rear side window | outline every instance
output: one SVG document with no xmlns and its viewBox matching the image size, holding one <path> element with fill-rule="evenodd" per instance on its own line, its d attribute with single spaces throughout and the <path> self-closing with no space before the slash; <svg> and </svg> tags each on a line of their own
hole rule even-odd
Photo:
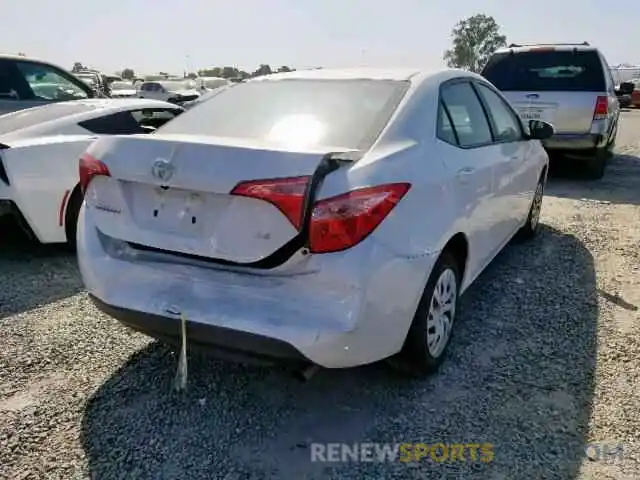
<svg viewBox="0 0 640 480">
<path fill-rule="evenodd" d="M 447 113 L 454 130 L 458 143 L 462 147 L 471 147 L 485 145 L 492 142 L 491 131 L 481 103 L 471 85 L 465 81 L 444 86 L 441 90 L 441 101 Z M 442 126 L 443 140 L 450 142 L 451 136 L 446 130 L 446 122 Z"/>
<path fill-rule="evenodd" d="M 543 51 L 531 51 L 512 54 L 507 52 L 496 54 L 491 58 L 481 74 L 501 91 L 606 91 L 606 83 L 602 64 L 597 51 L 572 51 L 547 50 Z"/>
</svg>

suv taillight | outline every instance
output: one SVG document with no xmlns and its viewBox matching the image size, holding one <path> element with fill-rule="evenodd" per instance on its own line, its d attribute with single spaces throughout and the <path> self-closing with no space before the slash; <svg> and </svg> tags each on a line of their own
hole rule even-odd
<svg viewBox="0 0 640 480">
<path fill-rule="evenodd" d="M 312 253 L 327 253 L 345 250 L 358 244 L 374 231 L 388 215 L 409 190 L 410 183 L 395 183 L 357 189 L 337 196 L 318 201 L 313 206 L 309 237 L 309 248 Z M 306 190 L 310 177 L 289 178 L 253 181 L 241 183 L 232 190 L 231 194 L 255 198 L 269 202 L 278 208 L 291 222 L 299 230 L 301 225 Z"/>
<path fill-rule="evenodd" d="M 594 115 L 593 119 L 596 120 L 607 118 L 609 113 L 608 104 L 608 96 L 597 96 L 596 103 L 594 111 Z"/>
<path fill-rule="evenodd" d="M 86 153 L 81 156 L 79 163 L 79 182 L 82 194 L 84 195 L 92 179 L 98 176 L 111 176 L 108 167 L 103 162 Z"/>
</svg>

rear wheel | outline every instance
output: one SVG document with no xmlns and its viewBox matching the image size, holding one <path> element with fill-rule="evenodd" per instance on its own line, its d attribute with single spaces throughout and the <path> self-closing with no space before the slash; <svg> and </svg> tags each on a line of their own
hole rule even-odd
<svg viewBox="0 0 640 480">
<path fill-rule="evenodd" d="M 76 251 L 77 231 L 77 226 L 79 214 L 82 203 L 82 196 L 78 187 L 76 187 L 73 191 L 68 202 L 65 218 L 65 231 L 67 240 L 66 244 L 68 249 L 72 251 Z"/>
<path fill-rule="evenodd" d="M 458 263 L 452 254 L 445 250 L 435 265 L 427 283 L 398 361 L 397 366 L 415 375 L 424 376 L 437 370 L 443 359 L 451 338 L 452 330 L 458 305 L 460 278 Z"/>
<path fill-rule="evenodd" d="M 544 196 L 544 174 L 540 179 L 537 185 L 527 219 L 525 224 L 518 232 L 516 237 L 520 240 L 527 240 L 532 238 L 538 233 L 543 198 Z"/>
</svg>

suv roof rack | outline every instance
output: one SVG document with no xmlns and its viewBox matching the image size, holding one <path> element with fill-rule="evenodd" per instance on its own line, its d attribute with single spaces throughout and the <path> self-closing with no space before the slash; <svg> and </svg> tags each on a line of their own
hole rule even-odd
<svg viewBox="0 0 640 480">
<path fill-rule="evenodd" d="M 537 43 L 517 44 L 513 43 L 508 46 L 508 48 L 526 47 L 533 46 L 590 46 L 589 42 L 585 41 L 584 42 L 578 43 Z"/>
</svg>

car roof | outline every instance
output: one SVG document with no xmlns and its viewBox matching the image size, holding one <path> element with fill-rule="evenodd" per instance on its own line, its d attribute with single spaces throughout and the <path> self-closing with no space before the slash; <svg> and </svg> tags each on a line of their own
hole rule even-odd
<svg viewBox="0 0 640 480">
<path fill-rule="evenodd" d="M 279 80 L 282 79 L 306 79 L 329 80 L 356 80 L 360 79 L 373 80 L 386 80 L 407 81 L 422 71 L 416 68 L 387 68 L 365 67 L 357 67 L 355 68 L 328 68 L 301 70 L 271 74 L 250 79 L 247 81 Z"/>
<path fill-rule="evenodd" d="M 552 49 L 556 51 L 574 51 L 585 52 L 589 51 L 596 52 L 599 50 L 595 47 L 590 45 L 585 43 L 569 44 L 552 44 L 554 43 L 544 44 L 518 45 L 514 44 L 503 48 L 498 49 L 495 53 L 505 53 L 512 52 L 516 54 L 519 53 L 541 51 L 548 51 Z"/>
</svg>

